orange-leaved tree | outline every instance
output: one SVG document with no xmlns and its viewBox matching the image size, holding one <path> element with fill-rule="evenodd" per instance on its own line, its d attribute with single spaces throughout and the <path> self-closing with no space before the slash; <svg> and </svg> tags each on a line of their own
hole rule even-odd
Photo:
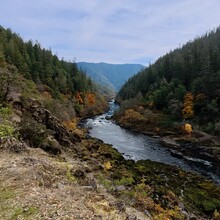
<svg viewBox="0 0 220 220">
<path fill-rule="evenodd" d="M 95 94 L 91 93 L 87 93 L 87 96 L 88 102 L 90 105 L 95 104 L 96 99 L 95 98 Z"/>
<path fill-rule="evenodd" d="M 183 105 L 182 114 L 184 119 L 189 119 L 193 117 L 194 116 L 193 103 L 194 97 L 192 93 L 189 92 L 188 91 L 184 97 L 184 101 Z"/>
<path fill-rule="evenodd" d="M 84 104 L 84 102 L 82 96 L 84 94 L 77 92 L 79 93 L 76 93 L 75 97 L 77 102 L 80 104 Z"/>
</svg>

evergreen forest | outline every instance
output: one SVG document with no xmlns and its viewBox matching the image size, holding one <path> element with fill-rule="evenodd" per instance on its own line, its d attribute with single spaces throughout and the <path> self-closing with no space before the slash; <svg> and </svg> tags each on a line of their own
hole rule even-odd
<svg viewBox="0 0 220 220">
<path fill-rule="evenodd" d="M 63 105 L 73 103 L 75 104 L 71 107 L 79 116 L 92 115 L 94 111 L 101 111 L 106 108 L 106 98 L 101 94 L 107 95 L 108 91 L 92 82 L 92 81 L 83 71 L 78 69 L 76 63 L 63 60 L 59 60 L 58 56 L 53 54 L 51 50 L 44 49 L 38 42 L 33 43 L 32 39 L 26 42 L 17 34 L 13 33 L 10 29 L 6 29 L 0 26 L 0 62 L 1 68 L 5 69 L 6 64 L 16 70 L 16 72 L 22 75 L 25 79 L 33 81 L 36 85 L 38 91 L 46 96 L 52 97 L 52 103 L 48 104 L 50 109 L 57 109 L 57 107 L 54 100 L 59 100 Z M 2 91 L 0 95 L 0 103 L 4 102 L 8 91 L 2 87 Z M 1 74 L 1 84 L 5 84 L 6 80 L 4 74 Z M 11 77 L 15 79 L 15 76 Z"/>
<path fill-rule="evenodd" d="M 214 30 L 185 44 L 185 45 L 172 51 L 161 57 L 153 64 L 129 79 L 124 85 L 119 92 L 116 99 L 122 104 L 123 100 L 131 101 L 137 99 L 141 100 L 142 104 L 148 107 L 152 110 L 159 111 L 171 116 L 175 120 L 188 120 L 195 125 L 210 133 L 220 134 L 220 26 Z"/>
</svg>

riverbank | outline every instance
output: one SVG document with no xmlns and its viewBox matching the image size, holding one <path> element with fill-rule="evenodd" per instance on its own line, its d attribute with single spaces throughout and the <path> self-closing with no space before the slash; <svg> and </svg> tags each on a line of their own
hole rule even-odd
<svg viewBox="0 0 220 220">
<path fill-rule="evenodd" d="M 97 174 L 97 178 L 107 189 L 110 192 L 124 203 L 129 204 L 143 212 L 149 217 L 160 220 L 165 219 L 191 219 L 189 218 L 207 219 L 211 218 L 208 209 L 214 205 L 213 201 L 219 201 L 215 204 L 218 211 L 220 207 L 220 187 L 200 176 L 190 172 L 186 172 L 176 167 L 148 160 L 142 160 L 135 162 L 132 160 L 125 160 L 119 152 L 110 146 L 96 139 L 87 139 L 84 143 L 84 147 L 85 147 L 83 159 L 89 162 L 92 169 L 97 169 L 97 164 L 102 164 L 102 169 L 105 171 Z"/>
<path fill-rule="evenodd" d="M 156 121 L 157 116 L 152 116 L 148 119 L 144 118 L 141 114 L 132 110 L 132 113 L 124 115 L 117 114 L 113 116 L 113 120 L 119 125 L 124 128 L 135 132 L 150 136 L 159 140 L 160 144 L 165 147 L 171 149 L 172 156 L 176 157 L 180 159 L 187 158 L 191 157 L 196 158 L 202 162 L 204 161 L 208 161 L 214 165 L 216 174 L 220 177 L 220 169 L 218 164 L 220 164 L 220 138 L 212 136 L 200 131 L 193 130 L 191 134 L 185 134 L 182 129 L 181 125 L 171 126 L 162 126 Z"/>
<path fill-rule="evenodd" d="M 106 114 L 87 120 L 84 125 L 89 127 L 89 135 L 97 137 L 108 143 L 115 143 L 113 144 L 118 150 L 122 150 L 120 146 L 124 145 L 125 153 L 123 156 L 110 145 L 104 144 L 103 142 L 96 139 L 91 140 L 87 139 L 85 146 L 91 152 L 83 151 L 88 153 L 83 158 L 89 161 L 90 155 L 94 160 L 103 161 L 100 163 L 104 165 L 105 174 L 97 177 L 111 193 L 126 202 L 130 202 L 141 211 L 147 211 L 149 216 L 154 216 L 153 219 L 189 219 L 194 217 L 200 219 L 211 219 L 211 218 L 204 209 L 207 209 L 206 204 L 212 204 L 211 200 L 206 198 L 212 196 L 213 189 L 219 189 L 219 187 L 212 182 L 201 176 L 191 172 L 187 172 L 175 166 L 171 166 L 163 163 L 150 161 L 151 160 L 141 160 L 135 161 L 130 159 L 126 160 L 126 154 L 132 156 L 134 152 L 130 152 L 131 146 L 126 144 L 134 142 L 136 149 L 141 142 L 135 139 L 135 137 L 140 138 L 139 135 L 132 136 L 131 132 L 129 132 L 123 129 L 106 119 L 107 112 Z M 156 146 L 153 145 L 152 151 L 155 151 Z M 175 197 L 168 198 L 171 193 Z M 211 189 L 209 184 L 215 186 Z M 206 196 L 204 198 L 201 194 Z M 128 142 L 125 141 L 126 138 Z M 178 201 L 177 203 L 173 201 Z"/>
</svg>

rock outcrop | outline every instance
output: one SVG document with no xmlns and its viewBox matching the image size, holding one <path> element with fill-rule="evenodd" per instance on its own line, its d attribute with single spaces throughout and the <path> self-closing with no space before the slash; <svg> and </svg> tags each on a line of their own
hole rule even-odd
<svg viewBox="0 0 220 220">
<path fill-rule="evenodd" d="M 62 147 L 69 147 L 76 150 L 75 151 L 77 154 L 77 149 L 74 144 L 81 141 L 81 137 L 77 134 L 72 132 L 71 133 L 67 131 L 67 130 L 63 125 L 58 118 L 57 118 L 48 110 L 37 100 L 33 99 L 29 99 L 25 101 L 17 100 L 14 103 L 12 100 L 12 104 L 15 109 L 19 112 L 20 112 L 22 118 L 26 113 L 28 114 L 38 123 L 43 125 L 48 129 L 52 131 L 53 133 L 52 135 L 48 135 L 45 139 L 39 146 L 41 148 L 48 152 L 55 154 L 57 154 L 61 153 Z"/>
</svg>

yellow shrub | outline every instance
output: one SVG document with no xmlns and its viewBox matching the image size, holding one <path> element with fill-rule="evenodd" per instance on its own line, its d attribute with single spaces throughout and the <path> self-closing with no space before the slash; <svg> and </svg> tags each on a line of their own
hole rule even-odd
<svg viewBox="0 0 220 220">
<path fill-rule="evenodd" d="M 216 210 L 215 209 L 213 216 L 213 220 L 220 220 L 220 213 Z"/>
<path fill-rule="evenodd" d="M 68 131 L 72 132 L 77 129 L 77 119 L 75 118 L 71 119 L 73 120 L 63 122 L 63 124 L 66 128 Z"/>
<path fill-rule="evenodd" d="M 140 120 L 144 118 L 143 115 L 142 115 L 138 112 L 132 109 L 129 109 L 125 111 L 125 119 L 131 119 Z"/>
<path fill-rule="evenodd" d="M 185 125 L 184 123 L 183 129 L 185 134 L 191 135 L 192 131 L 193 130 L 191 125 L 187 123 Z"/>
<path fill-rule="evenodd" d="M 111 170 L 112 168 L 111 162 L 109 161 L 108 161 L 104 163 L 104 166 L 105 170 Z"/>
</svg>

